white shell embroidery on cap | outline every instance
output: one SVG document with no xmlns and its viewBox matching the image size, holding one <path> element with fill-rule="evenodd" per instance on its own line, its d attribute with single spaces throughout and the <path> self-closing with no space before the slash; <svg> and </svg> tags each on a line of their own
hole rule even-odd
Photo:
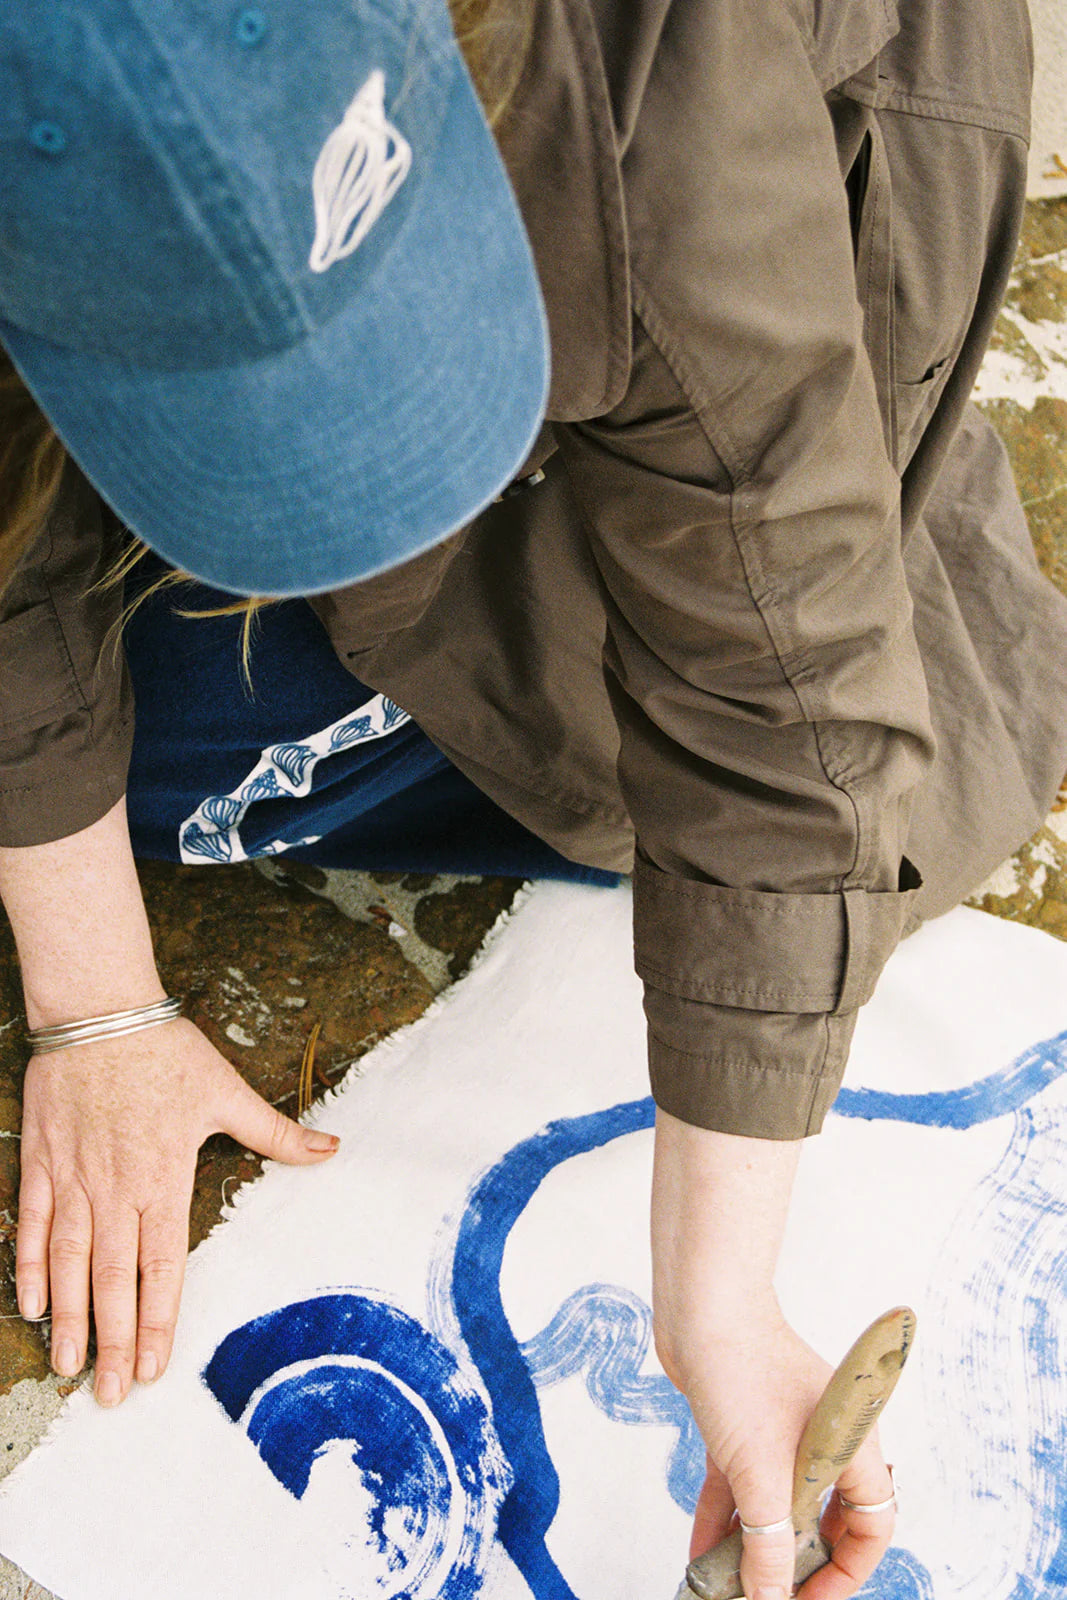
<svg viewBox="0 0 1067 1600">
<path fill-rule="evenodd" d="M 350 104 L 343 119 L 324 144 L 316 162 L 312 178 L 316 231 L 308 266 L 320 274 L 357 249 L 408 174 L 412 160 L 411 146 L 388 120 L 385 109 L 385 75 L 375 69 Z"/>
</svg>

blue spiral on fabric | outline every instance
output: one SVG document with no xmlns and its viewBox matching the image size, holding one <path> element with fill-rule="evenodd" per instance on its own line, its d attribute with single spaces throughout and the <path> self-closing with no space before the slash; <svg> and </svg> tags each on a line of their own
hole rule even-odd
<svg viewBox="0 0 1067 1600">
<path fill-rule="evenodd" d="M 485 1401 L 449 1349 L 416 1320 L 391 1303 L 367 1294 L 327 1293 L 280 1308 L 234 1329 L 219 1345 L 202 1373 L 203 1382 L 233 1422 L 242 1424 L 271 1473 L 298 1500 L 307 1492 L 316 1463 L 327 1453 L 347 1455 L 375 1499 L 368 1531 L 391 1572 L 403 1572 L 403 1586 L 394 1591 L 398 1600 L 476 1600 L 494 1542 L 495 1512 L 511 1480 Z M 454 1552 L 440 1576 L 450 1541 Z"/>
</svg>

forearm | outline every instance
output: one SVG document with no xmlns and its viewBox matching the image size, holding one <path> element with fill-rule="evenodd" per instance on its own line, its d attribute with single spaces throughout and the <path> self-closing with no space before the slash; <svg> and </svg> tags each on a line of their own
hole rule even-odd
<svg viewBox="0 0 1067 1600">
<path fill-rule="evenodd" d="M 661 1111 L 657 1113 L 652 1208 L 653 1287 L 659 1356 L 673 1377 L 692 1363 L 700 1346 L 737 1332 L 755 1320 L 778 1314 L 773 1284 L 801 1143 L 737 1137 L 693 1127 Z"/>
<path fill-rule="evenodd" d="M 163 991 L 155 966 L 150 933 L 130 846 L 124 799 L 98 821 L 82 831 L 50 843 L 19 848 L 0 848 L 0 895 L 14 930 L 22 971 L 27 1018 L 33 1028 L 148 1004 L 162 997 Z"/>
</svg>

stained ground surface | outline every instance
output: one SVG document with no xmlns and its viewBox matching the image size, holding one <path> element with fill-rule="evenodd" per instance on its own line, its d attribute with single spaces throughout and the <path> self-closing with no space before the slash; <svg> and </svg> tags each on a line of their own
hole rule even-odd
<svg viewBox="0 0 1067 1600">
<path fill-rule="evenodd" d="M 999 432 L 1009 451 L 1040 566 L 1061 591 L 1067 594 L 1067 198 L 1030 201 L 1010 289 L 976 393 L 981 406 Z M 985 883 L 970 903 L 995 914 L 1036 926 L 1067 940 L 1067 793 L 1064 789 L 1044 827 Z"/>
<path fill-rule="evenodd" d="M 164 980 L 170 991 L 187 997 L 187 1013 L 268 1099 L 290 1114 L 297 1110 L 304 1045 L 315 1023 L 322 1029 L 315 1055 L 313 1096 L 317 1098 L 384 1035 L 418 1017 L 441 989 L 460 974 L 518 887 L 513 880 L 331 873 L 275 860 L 256 867 L 177 867 L 146 863 L 141 872 Z M 1067 199 L 1031 202 L 1012 286 L 978 394 L 1010 452 L 1041 566 L 1067 594 Z M 0 1477 L 26 1453 L 74 1386 L 50 1376 L 46 1352 L 47 1323 L 32 1328 L 18 1317 L 13 1294 L 13 1249 L 17 1191 L 21 1080 L 24 1068 L 17 969 L 8 929 L 0 920 Z M 1044 827 L 989 879 L 971 902 L 987 911 L 1067 938 L 1067 798 L 1065 791 Z M 191 1247 L 213 1226 L 236 1185 L 259 1172 L 259 1161 L 219 1135 L 200 1153 L 190 1231 Z M 45 1591 L 0 1557 L 0 1600 L 51 1600 Z"/>
</svg>

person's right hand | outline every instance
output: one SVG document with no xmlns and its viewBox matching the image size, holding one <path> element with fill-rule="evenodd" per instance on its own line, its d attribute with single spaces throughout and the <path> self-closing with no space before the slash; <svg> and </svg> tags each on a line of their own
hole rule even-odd
<svg viewBox="0 0 1067 1600">
<path fill-rule="evenodd" d="M 721 1134 L 683 1123 L 662 1111 L 657 1112 L 652 1214 L 653 1301 L 656 1350 L 665 1372 L 687 1399 L 706 1448 L 707 1470 L 694 1521 L 689 1558 L 705 1553 L 731 1530 L 735 1513 L 752 1526 L 767 1528 L 790 1516 L 795 1458 L 802 1434 L 832 1371 L 784 1320 L 772 1283 L 800 1145 Z M 844 1473 L 822 1524 L 833 1558 L 800 1591 L 803 1600 L 849 1600 L 875 1569 L 889 1543 L 893 1525 L 892 1510 L 876 1515 L 844 1509 L 840 1494 L 862 1505 L 878 1505 L 891 1494 L 890 1479 L 875 1434 L 869 1435 Z M 795 1538 L 788 1525 L 775 1533 L 752 1533 L 744 1536 L 741 1578 L 747 1600 L 785 1600 L 793 1589 Z"/>
<path fill-rule="evenodd" d="M 97 1347 L 95 1393 L 101 1404 L 114 1405 L 127 1395 L 133 1378 L 149 1383 L 165 1370 L 171 1351 L 187 1252 L 189 1210 L 198 1149 L 208 1136 L 221 1130 L 258 1153 L 289 1164 L 319 1164 L 336 1150 L 338 1140 L 288 1119 L 258 1096 L 190 1021 L 179 1019 L 117 1039 L 88 1043 L 31 1059 L 24 1086 L 16 1282 L 22 1316 L 38 1319 L 52 1300 L 52 1364 L 59 1374 L 73 1377 L 86 1362 L 91 1288 Z"/>
<path fill-rule="evenodd" d="M 789 1514 L 796 1452 L 802 1433 L 833 1371 L 776 1312 L 741 1318 L 733 1329 L 701 1329 L 695 1316 L 673 1331 L 661 1325 L 660 1336 L 668 1377 L 685 1393 L 707 1449 L 706 1479 L 697 1504 L 689 1553 L 691 1560 L 720 1542 L 733 1527 L 736 1512 L 756 1525 L 774 1523 Z M 822 1519 L 822 1531 L 831 1547 L 830 1560 L 799 1589 L 799 1600 L 849 1600 L 875 1570 L 888 1546 L 895 1521 L 892 1509 L 873 1515 L 845 1509 L 841 1495 L 860 1504 L 880 1504 L 894 1491 L 876 1436 L 872 1431 L 844 1472 Z M 795 1538 L 791 1529 L 744 1536 L 741 1575 L 745 1595 L 760 1600 L 782 1600 L 793 1591 Z"/>
</svg>

